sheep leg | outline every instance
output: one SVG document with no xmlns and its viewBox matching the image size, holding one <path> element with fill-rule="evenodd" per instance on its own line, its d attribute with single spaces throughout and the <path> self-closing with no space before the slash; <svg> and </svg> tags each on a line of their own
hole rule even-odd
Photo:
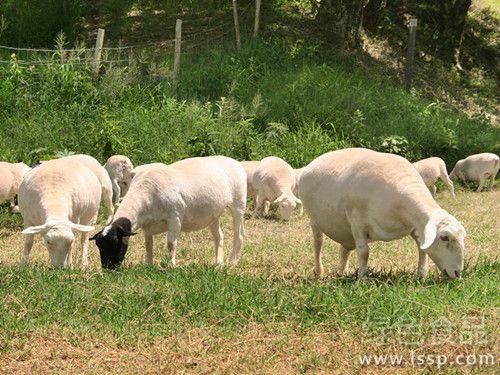
<svg viewBox="0 0 500 375">
<path fill-rule="evenodd" d="M 176 249 L 177 239 L 181 231 L 181 222 L 179 218 L 174 218 L 167 221 L 168 230 L 167 239 L 167 245 L 170 255 L 171 261 L 171 265 L 175 267 L 176 265 Z"/>
<path fill-rule="evenodd" d="M 211 233 L 213 238 L 215 248 L 216 264 L 217 267 L 221 267 L 224 261 L 223 244 L 223 237 L 224 239 L 223 231 L 221 230 L 219 218 L 218 218 L 208 227 Z"/>
<path fill-rule="evenodd" d="M 490 177 L 490 182 L 488 190 L 491 191 L 492 191 L 495 185 L 496 180 L 495 182 L 496 175 L 492 174 Z"/>
<path fill-rule="evenodd" d="M 264 202 L 264 201 L 261 195 L 257 194 L 256 197 L 255 205 L 253 214 L 253 218 L 257 218 L 259 216 L 259 212 Z"/>
<path fill-rule="evenodd" d="M 146 256 L 146 264 L 151 265 L 153 264 L 153 236 L 149 234 L 145 234 L 145 238 Z"/>
<path fill-rule="evenodd" d="M 263 211 L 264 217 L 268 217 L 269 215 L 269 211 L 271 203 L 270 201 L 266 200 L 264 203 L 264 207 Z"/>
<path fill-rule="evenodd" d="M 80 238 L 82 250 L 81 263 L 81 268 L 84 269 L 88 267 L 88 263 L 89 239 L 89 232 L 82 232 Z"/>
<path fill-rule="evenodd" d="M 447 186 L 450 191 L 451 194 L 454 198 L 455 196 L 454 187 L 453 183 L 450 178 L 446 175 L 442 175 L 441 178 L 441 179 Z"/>
<path fill-rule="evenodd" d="M 427 254 L 422 250 L 419 247 L 419 251 L 418 270 L 418 277 L 423 278 L 427 276 L 429 266 Z"/>
<path fill-rule="evenodd" d="M 239 208 L 233 209 L 232 213 L 233 221 L 233 247 L 232 252 L 230 258 L 230 264 L 235 265 L 238 263 L 241 257 L 241 250 L 243 242 L 244 234 L 244 213 L 245 209 L 243 204 L 243 208 Z"/>
<path fill-rule="evenodd" d="M 337 274 L 340 276 L 342 276 L 346 275 L 348 267 L 348 263 L 350 252 L 351 254 L 351 249 L 346 248 L 342 245 L 340 245 L 340 259 L 339 266 Z"/>
<path fill-rule="evenodd" d="M 322 262 L 322 248 L 324 237 L 323 233 L 311 222 L 311 227 L 313 236 L 314 258 L 314 272 L 317 278 L 321 278 L 324 273 L 324 268 Z"/>
<path fill-rule="evenodd" d="M 366 240 L 364 239 L 356 241 L 356 249 L 358 257 L 359 268 L 358 271 L 358 278 L 360 279 L 365 277 L 367 272 L 367 264 L 369 256 L 369 248 Z"/>
<path fill-rule="evenodd" d="M 113 199 L 113 202 L 115 205 L 119 203 L 121 193 L 121 189 L 117 181 L 116 180 L 112 180 Z"/>
<path fill-rule="evenodd" d="M 112 221 L 114 213 L 113 196 L 113 191 L 103 187 L 102 192 L 102 198 L 104 202 L 104 205 L 106 209 L 107 215 L 106 225 L 109 225 Z"/>
<path fill-rule="evenodd" d="M 25 266 L 27 265 L 29 261 L 29 257 L 34 241 L 34 235 L 26 235 L 24 243 L 23 256 L 21 262 L 21 266 Z"/>
<path fill-rule="evenodd" d="M 479 185 L 476 191 L 477 192 L 481 192 L 483 188 L 485 179 L 484 180 L 484 176 L 481 176 L 479 183 Z"/>
</svg>

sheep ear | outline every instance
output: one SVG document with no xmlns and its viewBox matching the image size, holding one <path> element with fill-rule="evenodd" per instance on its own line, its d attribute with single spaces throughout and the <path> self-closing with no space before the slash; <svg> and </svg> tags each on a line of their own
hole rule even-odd
<svg viewBox="0 0 500 375">
<path fill-rule="evenodd" d="M 434 242 L 435 239 L 437 235 L 437 226 L 435 222 L 431 219 L 432 220 L 429 220 L 424 229 L 423 237 L 420 246 L 421 250 L 425 250 L 429 248 Z"/>
<path fill-rule="evenodd" d="M 96 228 L 93 226 L 88 226 L 79 224 L 71 223 L 71 229 L 79 232 L 86 233 L 94 230 Z"/>
<path fill-rule="evenodd" d="M 46 229 L 46 225 L 45 224 L 43 225 L 29 227 L 24 229 L 21 233 L 25 235 L 37 234 L 41 232 Z"/>
</svg>

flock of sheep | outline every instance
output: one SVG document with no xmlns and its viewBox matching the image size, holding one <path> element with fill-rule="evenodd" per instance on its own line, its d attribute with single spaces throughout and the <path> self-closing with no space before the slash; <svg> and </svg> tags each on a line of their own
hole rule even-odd
<svg viewBox="0 0 500 375">
<path fill-rule="evenodd" d="M 209 228 L 214 240 L 217 266 L 223 266 L 223 233 L 220 227 L 220 217 L 228 207 L 233 218 L 233 248 L 229 263 L 236 264 L 240 258 L 244 234 L 243 223 L 248 197 L 255 201 L 254 216 L 267 215 L 271 204 L 277 205 L 280 218 L 288 220 L 296 207 L 304 208 L 310 217 L 315 255 L 314 271 L 319 278 L 323 273 L 321 252 L 324 234 L 340 244 L 339 274 L 345 274 L 350 252 L 356 250 L 359 264 L 358 277 L 366 276 L 370 242 L 395 240 L 410 235 L 416 241 L 419 251 L 418 274 L 423 277 L 428 272 L 428 256 L 432 259 L 444 277 L 458 278 L 463 268 L 465 230 L 461 223 L 437 204 L 433 197 L 436 191 L 435 183 L 439 177 L 455 195 L 452 180 L 458 179 L 478 181 L 480 192 L 489 178 L 492 190 L 499 167 L 499 156 L 488 153 L 478 154 L 459 161 L 449 176 L 442 159 L 434 157 L 412 164 L 403 157 L 360 148 L 352 148 L 330 152 L 322 155 L 303 168 L 295 170 L 285 161 L 277 157 L 267 157 L 260 161 L 239 162 L 228 157 L 220 156 L 189 158 L 168 165 L 156 163 L 134 167 L 127 157 L 118 155 L 110 158 L 104 166 L 91 156 L 77 155 L 46 161 L 32 168 L 22 164 L 0 163 L 0 202 L 11 200 L 11 212 L 20 212 L 23 218 L 25 239 L 22 264 L 27 265 L 35 234 L 41 234 L 49 253 L 52 266 L 71 267 L 75 233 L 79 231 L 82 249 L 81 266 L 88 267 L 89 240 L 95 240 L 100 253 L 102 268 L 113 269 L 119 267 L 125 258 L 129 239 L 139 227 L 144 231 L 147 263 L 153 263 L 153 236 L 167 231 L 167 244 L 172 265 L 176 265 L 176 243 L 181 232 Z M 90 239 L 102 201 L 107 211 L 107 225 Z M 14 203 L 17 194 L 18 206 Z"/>
</svg>

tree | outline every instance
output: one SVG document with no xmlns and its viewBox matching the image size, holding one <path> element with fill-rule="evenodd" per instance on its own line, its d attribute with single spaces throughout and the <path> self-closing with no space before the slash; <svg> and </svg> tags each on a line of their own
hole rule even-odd
<svg viewBox="0 0 500 375">
<path fill-rule="evenodd" d="M 361 44 L 361 36 L 363 11 L 369 0 L 321 0 L 316 19 L 320 22 L 325 24 L 339 39 L 344 48 L 358 48 Z"/>
<path fill-rule="evenodd" d="M 439 0 L 439 10 L 440 22 L 439 29 L 438 46 L 437 50 L 440 57 L 449 60 L 453 59 L 456 65 L 460 69 L 462 69 L 460 62 L 460 53 L 466 21 L 467 14 L 473 0 Z"/>
</svg>

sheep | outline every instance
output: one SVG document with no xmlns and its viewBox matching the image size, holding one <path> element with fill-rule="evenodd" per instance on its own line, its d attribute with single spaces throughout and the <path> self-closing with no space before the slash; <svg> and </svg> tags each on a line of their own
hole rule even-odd
<svg viewBox="0 0 500 375">
<path fill-rule="evenodd" d="M 258 165 L 259 165 L 260 161 L 240 161 L 243 166 L 245 170 L 247 177 L 247 196 L 248 198 L 252 198 L 255 203 L 255 191 L 253 187 L 252 181 L 254 172 Z"/>
<path fill-rule="evenodd" d="M 447 185 L 453 197 L 455 197 L 454 186 L 448 175 L 445 163 L 441 158 L 435 157 L 429 157 L 431 158 L 424 159 L 417 162 L 413 163 L 413 165 L 417 170 L 421 176 L 425 184 L 430 190 L 432 195 L 435 196 L 437 190 L 435 184 L 439 178 Z"/>
<path fill-rule="evenodd" d="M 291 166 L 282 159 L 277 157 L 272 156 L 265 158 L 260 162 L 253 175 L 252 179 L 252 183 L 256 193 L 256 202 L 253 216 L 257 217 L 260 211 L 264 206 L 264 215 L 267 216 L 271 202 L 279 205 L 279 215 L 282 220 L 289 220 L 293 209 L 298 205 L 302 205 L 302 202 L 293 193 L 293 189 L 295 185 L 295 173 Z"/>
<path fill-rule="evenodd" d="M 24 178 L 19 190 L 19 206 L 25 228 L 21 233 L 25 235 L 24 250 L 21 265 L 27 266 L 34 239 L 35 234 L 41 234 L 48 249 L 52 266 L 67 268 L 72 266 L 72 257 L 71 250 L 75 237 L 74 232 L 80 232 L 82 251 L 81 265 L 84 269 L 88 264 L 89 231 L 94 230 L 94 224 L 97 218 L 102 192 L 101 183 L 93 171 L 82 163 L 77 164 L 63 159 L 58 159 L 46 162 L 35 168 Z"/>
<path fill-rule="evenodd" d="M 128 248 L 129 237 L 135 234 L 135 230 L 142 228 L 145 234 L 146 260 L 148 264 L 153 264 L 153 235 L 167 232 L 167 247 L 170 253 L 172 267 L 176 265 L 176 243 L 180 232 L 201 230 L 206 227 L 210 229 L 215 245 L 217 267 L 223 266 L 223 235 L 220 225 L 220 218 L 226 208 L 230 208 L 233 219 L 233 249 L 230 261 L 234 265 L 239 261 L 243 238 L 243 218 L 246 206 L 246 174 L 240 163 L 230 158 L 222 156 L 210 156 L 185 159 L 169 165 L 158 165 L 147 168 L 133 178 L 129 191 L 116 211 L 113 222 L 93 237 L 99 249 L 102 268 L 116 269 L 123 261 Z"/>
<path fill-rule="evenodd" d="M 298 186 L 300 178 L 301 175 L 304 168 L 300 168 L 298 169 L 294 169 L 295 179 L 295 185 L 293 189 L 293 191 L 294 195 L 298 197 Z"/>
<path fill-rule="evenodd" d="M 41 165 L 61 160 L 67 163 L 77 165 L 75 166 L 83 165 L 89 168 L 96 176 L 100 182 L 102 190 L 102 198 L 105 208 L 106 208 L 107 218 L 106 222 L 108 223 L 112 220 L 114 211 L 112 182 L 106 170 L 96 159 L 88 155 L 79 154 L 51 160 L 44 161 Z"/>
<path fill-rule="evenodd" d="M 466 158 L 458 161 L 450 174 L 450 178 L 454 181 L 458 179 L 465 183 L 468 180 L 480 182 L 476 191 L 481 192 L 483 188 L 485 181 L 487 182 L 488 178 L 490 179 L 489 188 L 490 192 L 492 190 L 495 184 L 495 179 L 499 169 L 500 164 L 498 155 L 491 153 L 482 153 L 469 156 Z"/>
<path fill-rule="evenodd" d="M 165 166 L 165 164 L 161 163 L 151 163 L 149 164 L 145 164 L 135 167 L 130 173 L 130 182 L 138 175 L 152 168 L 159 166 Z"/>
<path fill-rule="evenodd" d="M 19 188 L 25 175 L 32 169 L 24 163 L 16 163 L 0 162 L 0 204 L 7 200 L 11 201 L 9 209 L 10 213 L 18 213 L 19 209 L 15 201 L 16 195 L 18 194 Z"/>
<path fill-rule="evenodd" d="M 121 155 L 114 155 L 109 158 L 104 165 L 104 167 L 108 173 L 112 183 L 113 193 L 113 200 L 114 204 L 118 204 L 120 199 L 126 194 L 132 178 L 130 174 L 134 167 L 132 163 L 128 157 Z"/>
<path fill-rule="evenodd" d="M 413 165 L 402 157 L 360 148 L 350 148 L 327 153 L 317 158 L 306 167 L 302 173 L 299 186 L 299 195 L 309 216 L 312 230 L 315 256 L 314 273 L 320 278 L 323 273 L 321 254 L 324 234 L 340 244 L 340 262 L 338 274 L 345 275 L 350 251 L 356 249 L 359 263 L 358 278 L 366 276 L 369 251 L 368 244 L 374 241 L 390 241 L 411 235 L 419 247 L 418 275 L 424 278 L 428 271 L 428 255 L 445 277 L 458 278 L 463 269 L 465 230 L 461 223 L 437 204 Z"/>
</svg>

